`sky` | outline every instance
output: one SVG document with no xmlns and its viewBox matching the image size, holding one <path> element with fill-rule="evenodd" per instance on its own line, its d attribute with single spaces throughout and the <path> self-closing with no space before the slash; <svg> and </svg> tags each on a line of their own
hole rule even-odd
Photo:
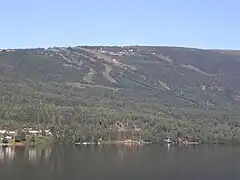
<svg viewBox="0 0 240 180">
<path fill-rule="evenodd" d="M 170 46 L 180 46 L 201 48 L 208 49 L 240 49 L 240 0 L 139 0 L 0 0 L 0 16 L 1 20 L 0 27 L 0 48 L 28 48 L 41 47 L 64 46 L 89 45 L 147 45 Z"/>
</svg>

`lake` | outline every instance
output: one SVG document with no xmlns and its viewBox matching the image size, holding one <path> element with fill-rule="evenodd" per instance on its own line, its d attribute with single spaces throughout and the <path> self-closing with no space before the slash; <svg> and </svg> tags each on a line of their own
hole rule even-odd
<svg viewBox="0 0 240 180">
<path fill-rule="evenodd" d="M 78 180 L 112 180 L 158 180 L 162 179 L 171 180 L 234 180 L 240 179 L 240 147 L 222 146 L 198 146 L 186 147 L 149 145 L 139 146 L 119 146 L 113 145 L 103 146 L 87 145 L 89 146 L 79 145 L 81 146 L 65 147 L 56 146 L 46 148 L 0 147 L 0 172 L 1 180 Z"/>
</svg>

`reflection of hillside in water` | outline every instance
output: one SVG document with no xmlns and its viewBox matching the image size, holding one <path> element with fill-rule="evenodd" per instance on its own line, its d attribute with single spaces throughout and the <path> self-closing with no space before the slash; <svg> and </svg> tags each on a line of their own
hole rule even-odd
<svg viewBox="0 0 240 180">
<path fill-rule="evenodd" d="M 50 147 L 46 148 L 42 148 L 26 147 L 20 147 L 9 146 L 5 147 L 0 147 L 0 164 L 13 163 L 20 161 L 22 162 L 31 164 L 38 163 L 41 161 L 48 161 L 50 157 L 51 153 L 51 149 Z"/>
<path fill-rule="evenodd" d="M 15 156 L 15 151 L 14 147 L 1 147 L 0 150 L 0 163 L 5 163 L 13 161 Z"/>
</svg>

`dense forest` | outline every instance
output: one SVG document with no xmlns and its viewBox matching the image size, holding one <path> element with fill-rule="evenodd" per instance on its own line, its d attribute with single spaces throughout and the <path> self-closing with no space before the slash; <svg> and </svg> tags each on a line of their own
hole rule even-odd
<svg viewBox="0 0 240 180">
<path fill-rule="evenodd" d="M 38 129 L 50 128 L 59 142 L 68 143 L 78 139 L 85 141 L 136 139 L 147 140 L 153 142 L 162 142 L 166 137 L 175 140 L 179 138 L 204 143 L 240 143 L 239 96 L 240 83 L 239 79 L 240 55 L 229 51 L 219 51 L 166 47 L 86 47 L 37 49 L 1 50 L 0 55 L 0 129 L 20 129 L 26 127 L 32 127 Z"/>
</svg>

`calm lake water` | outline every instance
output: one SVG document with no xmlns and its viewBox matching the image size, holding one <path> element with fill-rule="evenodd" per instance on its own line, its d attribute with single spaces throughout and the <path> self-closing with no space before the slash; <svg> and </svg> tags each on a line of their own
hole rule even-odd
<svg viewBox="0 0 240 180">
<path fill-rule="evenodd" d="M 43 148 L 45 149 L 33 148 L 29 149 L 25 148 L 8 147 L 4 148 L 0 147 L 0 180 L 81 180 L 109 180 L 113 179 L 130 180 L 163 180 L 161 179 L 172 180 L 240 180 L 240 147 L 220 146 L 173 147 L 150 145 L 140 147 L 110 146 L 91 146 L 61 147 Z"/>
</svg>

